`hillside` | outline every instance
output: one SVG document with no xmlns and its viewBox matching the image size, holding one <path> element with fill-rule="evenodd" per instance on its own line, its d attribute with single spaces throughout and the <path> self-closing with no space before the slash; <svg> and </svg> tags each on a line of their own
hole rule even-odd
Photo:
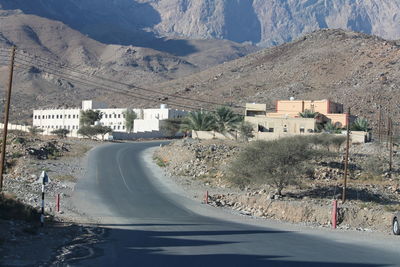
<svg viewBox="0 0 400 267">
<path fill-rule="evenodd" d="M 6 10 L 13 10 L 18 9 L 25 13 L 60 21 L 102 43 L 113 44 L 131 45 L 169 50 L 169 44 L 162 38 L 211 39 L 223 39 L 239 42 L 251 42 L 264 47 L 288 42 L 312 31 L 325 28 L 339 28 L 376 35 L 388 39 L 400 39 L 400 2 L 393 0 L 337 0 L 333 1 L 319 0 L 276 0 L 272 1 L 258 0 L 219 0 L 215 1 L 203 0 L 97 0 L 86 0 L 82 1 L 70 0 L 59 1 L 21 0 L 0 0 L 0 6 Z"/>
<path fill-rule="evenodd" d="M 218 64 L 240 57 L 256 50 L 253 46 L 243 45 L 225 40 L 170 40 L 169 48 L 171 53 L 150 48 L 142 47 L 104 44 L 90 38 L 60 22 L 32 15 L 23 14 L 19 11 L 0 11 L 0 95 L 3 95 L 8 74 L 6 65 L 9 58 L 9 48 L 13 43 L 18 47 L 16 71 L 13 94 L 18 101 L 13 102 L 12 120 L 30 118 L 32 108 L 37 106 L 46 107 L 65 105 L 74 106 L 78 105 L 82 99 L 107 99 L 109 103 L 113 103 L 113 93 L 105 88 L 101 89 L 97 86 L 81 84 L 73 80 L 64 79 L 42 70 L 42 65 L 52 68 L 53 73 L 60 71 L 62 65 L 68 65 L 79 71 L 136 85 L 145 85 L 149 83 L 157 83 L 188 75 Z M 31 56 L 39 56 L 41 60 L 31 60 Z M 130 106 L 139 102 L 126 101 Z M 173 46 L 179 43 L 185 44 L 185 47 Z M 43 62 L 42 59 L 53 63 Z"/>
<path fill-rule="evenodd" d="M 293 96 L 298 99 L 322 99 L 329 98 L 334 101 L 344 103 L 346 107 L 351 107 L 354 114 L 366 116 L 372 119 L 377 119 L 378 113 L 378 105 L 381 101 L 386 111 L 390 108 L 393 113 L 399 115 L 398 104 L 400 100 L 400 46 L 394 42 L 387 41 L 373 36 L 340 30 L 319 30 L 290 43 L 267 49 L 184 78 L 156 85 L 155 88 L 183 96 L 189 96 L 207 100 L 217 100 L 221 103 L 234 103 L 242 105 L 247 102 L 267 103 L 270 108 L 274 108 L 276 99 L 288 99 Z M 204 107 L 208 106 L 203 102 Z"/>
</svg>

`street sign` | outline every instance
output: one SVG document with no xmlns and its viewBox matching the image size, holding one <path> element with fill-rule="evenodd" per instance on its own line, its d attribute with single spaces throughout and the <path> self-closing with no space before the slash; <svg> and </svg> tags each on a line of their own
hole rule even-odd
<svg viewBox="0 0 400 267">
<path fill-rule="evenodd" d="M 47 184 L 51 182 L 51 181 L 46 172 L 44 171 L 43 170 L 37 182 L 43 184 Z"/>
</svg>

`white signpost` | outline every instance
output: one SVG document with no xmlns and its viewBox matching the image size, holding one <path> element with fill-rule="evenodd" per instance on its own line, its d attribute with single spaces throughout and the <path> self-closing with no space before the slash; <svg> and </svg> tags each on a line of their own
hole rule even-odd
<svg viewBox="0 0 400 267">
<path fill-rule="evenodd" d="M 42 171 L 42 172 L 37 182 L 42 184 L 42 198 L 41 211 L 41 215 L 40 220 L 42 228 L 44 225 L 44 217 L 45 219 L 44 212 L 44 206 L 45 186 L 46 184 L 50 183 L 50 179 L 45 171 Z"/>
</svg>

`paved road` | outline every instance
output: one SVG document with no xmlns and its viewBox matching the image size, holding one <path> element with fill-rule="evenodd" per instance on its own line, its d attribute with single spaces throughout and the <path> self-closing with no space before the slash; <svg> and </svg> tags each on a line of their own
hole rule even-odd
<svg viewBox="0 0 400 267">
<path fill-rule="evenodd" d="M 400 265 L 400 255 L 395 253 L 352 244 L 334 242 L 324 238 L 271 228 L 265 228 L 216 219 L 198 214 L 192 210 L 210 209 L 210 215 L 218 209 L 196 203 L 174 193 L 155 181 L 153 172 L 148 167 L 142 157 L 142 152 L 146 149 L 160 144 L 156 142 L 147 143 L 113 144 L 98 147 L 90 153 L 88 163 L 88 174 L 77 185 L 74 200 L 78 207 L 92 216 L 99 218 L 101 222 L 98 227 L 108 228 L 105 242 L 94 247 L 95 255 L 88 259 L 72 261 L 68 266 L 241 266 L 393 266 Z"/>
</svg>

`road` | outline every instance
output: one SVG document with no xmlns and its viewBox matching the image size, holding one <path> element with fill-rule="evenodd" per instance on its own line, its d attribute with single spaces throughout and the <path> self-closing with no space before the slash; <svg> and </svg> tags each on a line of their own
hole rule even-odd
<svg viewBox="0 0 400 267">
<path fill-rule="evenodd" d="M 107 229 L 105 242 L 94 246 L 94 253 L 91 257 L 70 262 L 68 266 L 242 266 L 400 266 L 400 254 L 359 243 L 356 239 L 354 243 L 333 241 L 327 238 L 275 227 L 258 226 L 241 223 L 240 219 L 236 220 L 233 215 L 226 220 L 220 219 L 224 216 L 222 211 L 196 202 L 176 193 L 156 179 L 154 169 L 143 158 L 143 151 L 151 147 L 158 146 L 160 142 L 144 142 L 146 143 L 110 144 L 98 147 L 89 153 L 87 174 L 77 184 L 73 198 L 75 205 L 89 215 L 99 220 L 98 226 Z"/>
</svg>

